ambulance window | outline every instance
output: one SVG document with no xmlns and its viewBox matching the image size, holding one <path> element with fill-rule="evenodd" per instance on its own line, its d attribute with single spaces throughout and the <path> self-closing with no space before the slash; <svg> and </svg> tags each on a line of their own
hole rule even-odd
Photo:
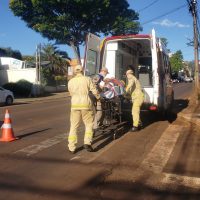
<svg viewBox="0 0 200 200">
<path fill-rule="evenodd" d="M 92 50 L 88 50 L 88 54 L 86 66 L 86 76 L 91 76 L 96 74 L 97 72 L 98 74 L 97 57 L 97 52 Z"/>
<path fill-rule="evenodd" d="M 143 88 L 144 87 L 151 87 L 153 85 L 152 76 L 152 58 L 150 57 L 143 57 L 139 59 L 138 74 L 139 72 L 139 80 Z"/>
</svg>

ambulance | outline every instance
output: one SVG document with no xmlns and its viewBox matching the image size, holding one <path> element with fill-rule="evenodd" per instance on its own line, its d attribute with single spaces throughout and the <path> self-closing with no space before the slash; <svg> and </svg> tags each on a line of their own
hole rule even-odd
<svg viewBox="0 0 200 200">
<path fill-rule="evenodd" d="M 144 101 L 143 109 L 147 110 L 160 111 L 164 112 L 170 110 L 173 103 L 174 96 L 173 85 L 171 77 L 171 68 L 169 60 L 168 51 L 165 46 L 160 39 L 156 37 L 154 28 L 150 34 L 145 34 L 125 35 L 108 37 L 101 41 L 101 39 L 95 35 L 91 34 L 87 35 L 85 54 L 84 65 L 84 71 L 86 76 L 92 76 L 98 73 L 102 67 L 106 67 L 109 71 L 109 75 L 117 79 L 127 81 L 125 77 L 125 73 L 128 69 L 132 69 L 135 75 L 139 80 L 142 86 L 145 98 Z"/>
</svg>

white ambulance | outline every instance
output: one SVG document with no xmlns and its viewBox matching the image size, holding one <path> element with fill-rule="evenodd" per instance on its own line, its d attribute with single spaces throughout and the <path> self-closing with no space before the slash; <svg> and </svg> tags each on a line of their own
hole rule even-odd
<svg viewBox="0 0 200 200">
<path fill-rule="evenodd" d="M 150 110 L 166 111 L 170 109 L 174 99 L 174 95 L 171 77 L 171 69 L 169 59 L 168 52 L 166 48 L 160 39 L 155 37 L 155 30 L 152 30 L 152 33 L 148 35 L 140 35 L 142 34 L 116 36 L 108 37 L 101 41 L 100 38 L 92 34 L 88 34 L 86 44 L 84 67 L 86 76 L 91 76 L 95 74 L 99 73 L 100 68 L 104 67 L 108 68 L 110 75 L 120 80 L 125 80 L 125 73 L 127 69 L 132 69 L 139 80 L 142 86 L 145 96 L 143 108 Z"/>
</svg>

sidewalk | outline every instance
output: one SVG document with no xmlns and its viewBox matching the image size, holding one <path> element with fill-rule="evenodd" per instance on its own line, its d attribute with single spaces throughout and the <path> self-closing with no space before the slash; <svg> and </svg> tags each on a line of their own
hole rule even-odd
<svg viewBox="0 0 200 200">
<path fill-rule="evenodd" d="M 22 98 L 15 98 L 14 103 L 14 104 L 23 103 L 32 102 L 39 101 L 43 101 L 52 99 L 67 98 L 69 96 L 69 92 L 61 92 L 57 93 L 52 93 L 42 97 L 38 97 Z"/>
<path fill-rule="evenodd" d="M 198 104 L 196 104 L 192 102 L 190 102 L 188 106 L 189 107 L 187 107 L 183 110 L 177 114 L 177 117 L 181 119 L 185 120 L 195 125 L 200 127 L 200 106 L 199 102 Z"/>
</svg>

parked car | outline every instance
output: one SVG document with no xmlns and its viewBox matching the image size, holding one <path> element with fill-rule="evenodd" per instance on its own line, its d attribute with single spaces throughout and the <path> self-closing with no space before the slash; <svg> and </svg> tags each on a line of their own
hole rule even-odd
<svg viewBox="0 0 200 200">
<path fill-rule="evenodd" d="M 172 79 L 172 82 L 175 83 L 179 83 L 179 80 L 177 79 Z"/>
<path fill-rule="evenodd" d="M 186 77 L 182 80 L 184 80 L 184 82 L 192 82 L 192 78 L 188 77 Z"/>
<path fill-rule="evenodd" d="M 184 82 L 184 76 L 178 76 L 178 78 L 177 78 L 179 82 Z"/>
<path fill-rule="evenodd" d="M 12 104 L 14 100 L 14 96 L 12 91 L 5 89 L 2 87 L 0 87 L 0 102 L 1 104 L 10 105 Z"/>
</svg>

